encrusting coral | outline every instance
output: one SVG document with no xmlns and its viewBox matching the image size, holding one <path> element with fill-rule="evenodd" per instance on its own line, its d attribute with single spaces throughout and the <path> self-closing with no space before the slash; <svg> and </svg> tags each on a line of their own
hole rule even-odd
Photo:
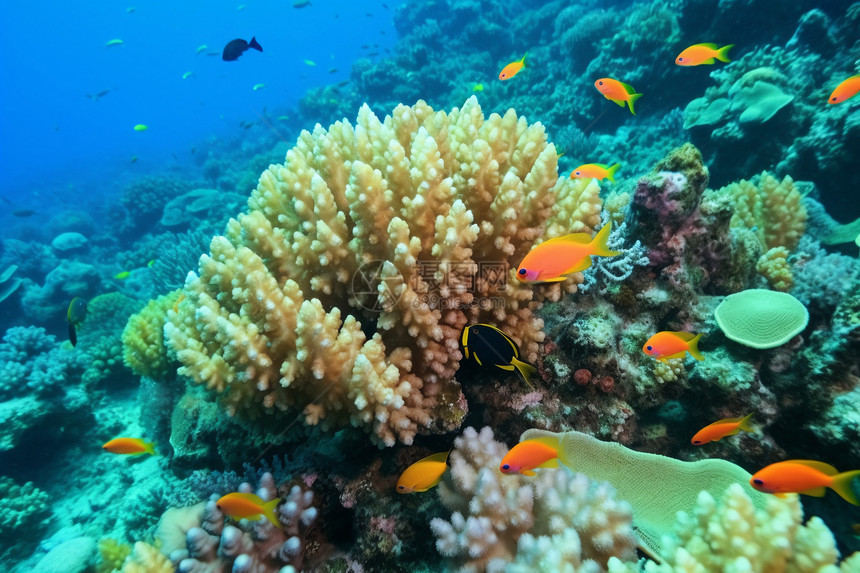
<svg viewBox="0 0 860 573">
<path fill-rule="evenodd" d="M 557 176 L 557 152 L 539 123 L 530 125 L 513 111 L 485 118 L 475 98 L 449 112 L 435 112 L 421 100 L 412 107 L 401 105 L 381 122 L 366 105 L 360 110 L 355 127 L 345 121 L 303 132 L 283 164 L 270 166 L 262 175 L 245 212 L 229 222 L 224 236 L 212 238 L 210 255 L 201 257 L 198 274 L 190 275 L 175 311 L 166 311 L 165 342 L 182 364 L 180 372 L 218 392 L 230 412 L 257 416 L 262 410 L 301 412 L 305 422 L 328 429 L 350 425 L 365 429 L 378 444 L 411 443 L 416 433 L 448 430 L 458 426 L 467 408 L 454 377 L 460 357 L 458 338 L 464 324 L 488 321 L 513 336 L 526 359 L 535 360 L 543 322 L 533 314 L 542 298 L 557 298 L 562 288 L 573 290 L 580 277 L 537 289 L 517 283 L 512 268 L 541 239 L 565 232 L 592 230 L 600 221 L 599 187 Z"/>
</svg>

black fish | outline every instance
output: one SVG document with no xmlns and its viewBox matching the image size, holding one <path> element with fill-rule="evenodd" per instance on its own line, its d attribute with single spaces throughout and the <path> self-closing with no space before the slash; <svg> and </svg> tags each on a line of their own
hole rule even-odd
<svg viewBox="0 0 860 573">
<path fill-rule="evenodd" d="M 24 218 L 29 217 L 35 214 L 37 212 L 36 211 L 28 209 L 24 209 L 20 210 L 17 210 L 12 212 L 13 216 Z"/>
<path fill-rule="evenodd" d="M 229 42 L 224 48 L 222 55 L 222 59 L 225 61 L 233 61 L 239 58 L 247 49 L 252 48 L 262 52 L 263 50 L 259 43 L 258 44 L 254 36 L 249 43 L 242 39 L 235 39 Z"/>
<path fill-rule="evenodd" d="M 87 301 L 80 297 L 75 297 L 71 301 L 67 311 L 68 332 L 70 341 L 73 347 L 76 346 L 77 340 L 77 327 L 81 325 L 86 317 L 87 313 Z"/>
<path fill-rule="evenodd" d="M 474 359 L 479 366 L 492 366 L 509 371 L 518 370 L 529 385 L 531 385 L 529 378 L 536 372 L 535 368 L 519 359 L 519 349 L 515 342 L 504 332 L 493 326 L 485 324 L 465 325 L 461 335 L 461 345 L 466 359 Z"/>
</svg>

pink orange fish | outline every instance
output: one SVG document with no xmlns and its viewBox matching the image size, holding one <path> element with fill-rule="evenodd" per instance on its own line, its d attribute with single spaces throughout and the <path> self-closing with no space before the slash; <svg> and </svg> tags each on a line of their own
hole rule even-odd
<svg viewBox="0 0 860 573">
<path fill-rule="evenodd" d="M 611 166 L 603 164 L 584 164 L 577 167 L 571 172 L 570 178 L 575 179 L 592 178 L 600 180 L 607 178 L 614 183 L 614 177 L 621 165 L 617 163 Z"/>
<path fill-rule="evenodd" d="M 860 90 L 860 75 L 855 75 L 845 80 L 838 85 L 829 97 L 828 102 L 830 104 L 834 104 L 842 102 L 856 95 Z"/>
<path fill-rule="evenodd" d="M 622 107 L 627 103 L 632 114 L 635 115 L 634 104 L 643 94 L 636 93 L 632 86 L 611 78 L 599 78 L 594 84 L 596 88 L 605 98 L 610 100 Z"/>
<path fill-rule="evenodd" d="M 502 70 L 499 75 L 499 79 L 504 81 L 512 78 L 520 72 L 526 65 L 526 56 L 525 54 L 521 60 L 512 62 L 505 66 Z"/>
<path fill-rule="evenodd" d="M 663 362 L 670 359 L 683 358 L 688 351 L 696 360 L 704 360 L 704 357 L 698 349 L 698 343 L 701 338 L 701 334 L 696 335 L 691 333 L 682 332 L 662 331 L 650 337 L 643 347 L 643 352 L 652 357 Z"/>
<path fill-rule="evenodd" d="M 750 485 L 755 489 L 762 492 L 775 494 L 781 497 L 788 493 L 799 493 L 822 498 L 825 494 L 825 488 L 830 488 L 847 501 L 855 505 L 860 505 L 860 501 L 852 489 L 851 483 L 855 478 L 860 477 L 860 470 L 839 473 L 834 466 L 821 462 L 812 460 L 788 460 L 772 464 L 755 473 L 750 480 Z"/>
<path fill-rule="evenodd" d="M 151 454 L 155 454 L 154 447 L 154 443 L 150 442 L 145 442 L 139 438 L 134 438 L 120 437 L 109 441 L 102 445 L 103 449 L 111 453 L 118 454 L 129 454 L 133 455 L 146 453 Z"/>
<path fill-rule="evenodd" d="M 576 233 L 548 240 L 535 247 L 524 257 L 517 270 L 517 278 L 524 282 L 553 282 L 566 280 L 566 275 L 584 270 L 592 265 L 591 256 L 611 257 L 620 253 L 609 249 L 608 242 L 611 224 L 605 224 L 593 238 L 587 233 Z"/>
<path fill-rule="evenodd" d="M 528 476 L 535 476 L 535 468 L 551 468 L 558 467 L 558 438 L 547 437 L 526 440 L 517 444 L 505 455 L 500 465 L 500 471 L 505 474 L 513 474 L 518 473 Z"/>
<path fill-rule="evenodd" d="M 284 529 L 282 525 L 275 514 L 275 509 L 282 500 L 279 497 L 269 501 L 264 500 L 255 494 L 247 493 L 234 492 L 221 497 L 216 503 L 219 510 L 223 513 L 235 519 L 240 519 L 245 518 L 251 520 L 258 520 L 262 517 L 266 518 L 274 525 L 279 528 Z"/>
<path fill-rule="evenodd" d="M 715 43 L 702 43 L 690 46 L 681 52 L 675 59 L 676 64 L 682 66 L 696 66 L 704 64 L 714 64 L 716 60 L 727 62 L 732 61 L 727 57 L 728 52 L 735 44 L 730 44 L 720 48 Z"/>
</svg>

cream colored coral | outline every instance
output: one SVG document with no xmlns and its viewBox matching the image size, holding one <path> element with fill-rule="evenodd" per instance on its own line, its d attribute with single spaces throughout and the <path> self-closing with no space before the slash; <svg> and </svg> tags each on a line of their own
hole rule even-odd
<svg viewBox="0 0 860 573">
<path fill-rule="evenodd" d="M 132 552 L 124 563 L 121 572 L 124 573 L 174 573 L 175 567 L 166 556 L 159 552 L 158 548 L 143 542 L 136 542 Z"/>
<path fill-rule="evenodd" d="M 791 177 L 787 176 L 780 181 L 765 171 L 756 179 L 736 182 L 720 189 L 720 193 L 729 193 L 733 198 L 735 212 L 731 220 L 731 227 L 744 227 L 754 230 L 765 249 L 782 246 L 792 250 L 806 230 L 807 213 L 802 201 L 802 195 L 795 185 Z"/>
<path fill-rule="evenodd" d="M 765 278 L 773 289 L 783 292 L 789 291 L 793 283 L 793 276 L 788 260 L 789 250 L 785 247 L 780 246 L 770 249 L 760 257 L 756 265 L 757 272 Z"/>
<path fill-rule="evenodd" d="M 707 491 L 700 493 L 694 513 L 678 513 L 674 536 L 666 536 L 659 556 L 661 564 L 649 560 L 644 569 L 648 573 L 718 572 L 723 573 L 757 572 L 766 573 L 826 573 L 853 572 L 860 561 L 860 553 L 855 553 L 840 565 L 836 565 L 839 554 L 832 534 L 818 517 L 813 517 L 804 526 L 801 506 L 797 495 L 784 500 L 770 496 L 764 509 L 757 509 L 738 483 L 728 487 L 719 505 Z M 609 573 L 640 572 L 639 566 L 612 558 L 609 563 Z"/>
<path fill-rule="evenodd" d="M 251 415 L 278 410 L 303 413 L 305 423 L 334 428 L 349 424 L 366 430 L 378 443 L 411 442 L 416 433 L 454 428 L 465 413 L 455 375 L 460 357 L 459 336 L 464 324 L 489 321 L 511 335 L 528 361 L 535 361 L 543 323 L 533 313 L 543 298 L 556 298 L 563 289 L 574 290 L 579 277 L 547 287 L 523 286 L 512 273 L 481 274 L 487 263 L 515 265 L 543 237 L 573 232 L 591 232 L 600 222 L 601 202 L 597 183 L 575 182 L 557 175 L 557 154 L 540 124 L 530 124 L 512 110 L 485 118 L 474 97 L 458 109 L 437 113 L 422 101 L 411 107 L 401 105 L 382 121 L 363 105 L 354 126 L 345 121 L 302 133 L 282 164 L 266 169 L 244 212 L 229 222 L 224 236 L 212 239 L 210 255 L 201 258 L 199 272 L 185 283 L 185 298 L 169 316 L 164 329 L 167 343 L 182 363 L 181 372 L 221 394 L 230 411 Z"/>
<path fill-rule="evenodd" d="M 654 375 L 658 382 L 663 383 L 675 381 L 684 376 L 685 372 L 684 363 L 685 359 L 671 359 L 673 360 L 660 361 L 656 361 L 654 367 Z"/>
</svg>

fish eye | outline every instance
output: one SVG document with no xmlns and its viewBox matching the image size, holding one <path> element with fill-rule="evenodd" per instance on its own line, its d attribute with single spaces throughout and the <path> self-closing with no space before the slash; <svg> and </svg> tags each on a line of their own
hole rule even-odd
<svg viewBox="0 0 860 573">
<path fill-rule="evenodd" d="M 523 268 L 520 268 L 518 272 L 519 275 L 523 276 L 527 274 L 527 270 Z"/>
<path fill-rule="evenodd" d="M 835 96 L 831 98 L 831 101 L 835 101 L 837 100 L 837 96 Z"/>
<path fill-rule="evenodd" d="M 473 328 L 472 331 L 473 334 L 477 335 L 479 334 L 479 330 L 477 328 Z"/>
<path fill-rule="evenodd" d="M 649 351 L 652 351 L 652 346 L 648 345 L 650 346 L 648 346 L 645 348 Z"/>
<path fill-rule="evenodd" d="M 601 81 L 597 82 L 600 84 L 598 85 L 603 85 L 603 82 Z"/>
<path fill-rule="evenodd" d="M 753 482 L 757 485 L 763 485 L 764 482 L 760 479 L 754 479 Z"/>
<path fill-rule="evenodd" d="M 398 489 L 402 490 L 406 488 L 405 487 L 401 485 L 397 487 L 399 488 Z"/>
<path fill-rule="evenodd" d="M 680 57 L 679 56 L 678 61 L 683 61 L 683 59 L 684 58 Z"/>
<path fill-rule="evenodd" d="M 576 175 L 580 175 L 580 171 L 576 171 L 575 173 Z"/>
<path fill-rule="evenodd" d="M 701 441 L 700 440 L 696 440 L 692 443 L 696 445 L 701 444 Z"/>
<path fill-rule="evenodd" d="M 502 467 L 503 470 L 509 470 L 510 468 L 509 464 L 504 464 Z"/>
</svg>

